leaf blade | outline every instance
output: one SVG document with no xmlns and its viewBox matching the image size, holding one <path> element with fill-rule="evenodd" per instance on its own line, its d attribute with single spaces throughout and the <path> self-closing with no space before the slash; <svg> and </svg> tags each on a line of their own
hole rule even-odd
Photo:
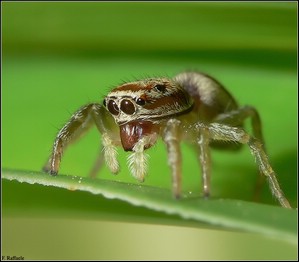
<svg viewBox="0 0 299 262">
<path fill-rule="evenodd" d="M 186 195 L 179 201 L 172 199 L 170 191 L 160 188 L 99 179 L 94 179 L 72 176 L 61 175 L 53 177 L 43 173 L 2 169 L 2 178 L 11 181 L 15 180 L 22 183 L 37 184 L 67 189 L 72 191 L 77 190 L 84 191 L 97 195 L 102 195 L 108 199 L 118 199 L 136 206 L 140 206 L 170 215 L 174 214 L 188 220 L 194 220 L 212 225 L 218 228 L 222 228 L 232 230 L 239 230 L 257 233 L 286 241 L 293 244 L 297 243 L 297 212 L 279 207 L 237 200 L 227 199 L 212 199 L 206 200 L 199 198 L 191 198 Z"/>
</svg>

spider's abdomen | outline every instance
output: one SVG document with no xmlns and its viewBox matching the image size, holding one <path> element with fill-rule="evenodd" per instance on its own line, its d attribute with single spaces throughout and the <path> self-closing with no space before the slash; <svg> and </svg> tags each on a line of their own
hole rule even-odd
<svg viewBox="0 0 299 262">
<path fill-rule="evenodd" d="M 199 119 L 204 121 L 211 122 L 220 114 L 225 113 L 238 109 L 238 104 L 229 92 L 216 80 L 211 77 L 201 73 L 195 72 L 184 72 L 174 77 L 174 81 L 184 88 L 187 92 L 192 98 L 194 102 L 194 110 L 198 115 Z"/>
</svg>

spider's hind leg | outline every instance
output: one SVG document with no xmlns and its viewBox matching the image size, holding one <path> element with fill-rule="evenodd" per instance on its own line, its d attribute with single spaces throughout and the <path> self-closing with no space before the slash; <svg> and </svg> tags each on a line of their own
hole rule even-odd
<svg viewBox="0 0 299 262">
<path fill-rule="evenodd" d="M 231 126 L 242 127 L 244 122 L 247 118 L 251 118 L 251 125 L 253 136 L 260 141 L 261 146 L 262 146 L 264 151 L 266 151 L 265 143 L 264 140 L 262 132 L 262 127 L 261 120 L 259 114 L 255 108 L 251 106 L 243 106 L 236 110 L 231 111 L 226 113 L 221 114 L 213 121 L 222 124 L 226 124 Z M 263 186 L 265 182 L 265 177 L 260 169 L 260 174 L 257 179 L 255 187 L 254 200 L 257 201 L 260 197 L 261 191 Z"/>
<path fill-rule="evenodd" d="M 224 113 L 221 114 L 216 117 L 213 122 L 219 123 L 232 126 L 238 127 L 242 127 L 244 122 L 247 118 L 251 118 L 251 124 L 252 128 L 253 136 L 258 139 L 264 144 L 263 134 L 262 133 L 262 126 L 259 114 L 255 108 L 251 106 L 243 106 L 238 109 L 234 110 Z"/>
<path fill-rule="evenodd" d="M 214 123 L 206 125 L 202 123 L 197 123 L 195 126 L 199 131 L 203 129 L 208 130 L 210 139 L 217 140 L 229 141 L 233 141 L 248 145 L 252 154 L 254 157 L 259 168 L 262 173 L 267 179 L 272 193 L 280 203 L 284 207 L 291 208 L 289 203 L 280 187 L 276 177 L 276 175 L 271 166 L 267 155 L 264 150 L 262 143 L 257 139 L 251 136 L 242 129 L 240 128 L 217 123 Z"/>
</svg>

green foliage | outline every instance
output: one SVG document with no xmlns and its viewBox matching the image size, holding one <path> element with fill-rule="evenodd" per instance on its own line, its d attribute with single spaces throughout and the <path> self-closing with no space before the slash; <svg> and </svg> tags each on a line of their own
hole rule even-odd
<svg viewBox="0 0 299 262">
<path fill-rule="evenodd" d="M 161 188 L 124 183 L 105 180 L 96 180 L 89 178 L 59 175 L 54 177 L 43 173 L 2 170 L 2 178 L 12 181 L 15 180 L 22 183 L 28 183 L 34 185 L 41 185 L 67 189 L 71 191 L 85 191 L 97 195 L 102 195 L 108 199 L 118 199 L 129 203 L 136 206 L 146 207 L 153 210 L 164 212 L 169 215 L 174 214 L 186 219 L 190 219 L 220 227 L 250 231 L 288 241 L 295 244 L 297 240 L 296 232 L 297 226 L 297 211 L 286 209 L 236 200 L 224 199 L 217 199 L 207 200 L 200 198 L 194 198 L 188 194 L 184 195 L 181 200 L 175 201 L 171 196 L 171 192 Z"/>
<path fill-rule="evenodd" d="M 71 238 L 63 238 L 73 231 L 66 229 L 72 220 L 79 219 L 83 229 L 92 221 L 101 221 L 96 225 L 102 229 L 105 220 L 147 223 L 154 225 L 176 225 L 172 232 L 176 232 L 178 226 L 191 227 L 198 235 L 198 229 L 207 229 L 205 237 L 196 240 L 202 243 L 200 252 L 196 251 L 190 259 L 205 259 L 209 236 L 213 236 L 212 240 L 221 236 L 225 230 L 239 230 L 258 233 L 263 238 L 247 240 L 242 249 L 240 240 L 248 233 L 240 233 L 219 258 L 213 251 L 208 259 L 294 259 L 296 238 L 296 211 L 279 208 L 270 193 L 268 186 L 264 184 L 259 200 L 260 204 L 252 202 L 258 172 L 253 159 L 246 146 L 238 153 L 212 151 L 212 199 L 205 201 L 200 198 L 200 174 L 196 156 L 192 148 L 183 144 L 183 190 L 185 197 L 180 201 L 174 201 L 170 196 L 171 183 L 164 144 L 160 142 L 148 151 L 150 156 L 148 177 L 142 187 L 130 176 L 126 164 L 128 154 L 119 149 L 121 173 L 113 177 L 105 166 L 99 174 L 100 179 L 92 180 L 86 177 L 99 149 L 100 136 L 94 129 L 65 152 L 60 173 L 68 176 L 49 177 L 39 173 L 48 156 L 57 131 L 80 106 L 93 101 L 100 102 L 108 90 L 124 81 L 151 76 L 172 76 L 186 69 L 198 70 L 209 74 L 222 82 L 242 105 L 249 104 L 256 107 L 261 115 L 268 154 L 282 188 L 293 207 L 297 207 L 297 3 L 120 3 L 6 2 L 2 5 L 2 56 L 2 165 L 3 217 L 7 221 L 3 229 L 4 252 L 29 254 L 27 259 L 34 258 L 38 259 L 53 258 L 46 248 L 32 248 L 36 243 L 29 236 L 42 237 L 35 227 L 50 228 L 46 222 L 39 221 L 28 234 L 27 226 L 37 217 L 67 219 L 63 225 L 57 223 L 54 227 L 61 228 L 57 235 L 66 242 L 74 243 Z M 132 252 L 129 239 L 124 241 L 124 249 L 128 250 L 128 256 L 117 257 L 113 243 L 107 249 L 103 248 L 104 239 L 94 238 L 101 242 L 101 252 L 80 253 L 78 249 L 70 251 L 64 246 L 55 258 L 70 259 L 72 252 L 90 259 L 151 259 L 149 250 L 135 257 L 136 248 Z M 14 229 L 19 224 L 15 221 L 24 221 L 20 228 L 29 239 L 21 238 Z M 186 240 L 182 246 L 185 251 L 192 245 L 192 240 Z M 84 240 L 78 245 L 83 249 L 91 246 L 92 240 L 84 245 Z M 167 249 L 159 240 L 160 236 L 150 239 Z M 164 258 L 154 251 L 152 259 Z M 74 192 L 57 188 L 62 186 L 68 189 L 78 189 Z M 22 239 L 22 244 L 14 246 L 16 239 Z M 210 245 L 221 250 L 214 240 Z M 113 197 L 118 199 L 107 199 L 97 194 Z M 36 184 L 19 183 L 22 179 Z M 255 252 L 261 245 L 265 248 L 260 252 Z M 278 242 L 270 244 L 270 237 Z M 250 125 L 246 122 L 246 127 L 250 132 Z M 174 256 L 183 259 L 190 256 Z M 163 257 L 171 260 L 175 257 Z"/>
</svg>

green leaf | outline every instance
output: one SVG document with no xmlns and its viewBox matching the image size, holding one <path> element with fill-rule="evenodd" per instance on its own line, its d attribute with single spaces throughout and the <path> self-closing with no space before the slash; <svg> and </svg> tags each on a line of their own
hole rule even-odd
<svg viewBox="0 0 299 262">
<path fill-rule="evenodd" d="M 72 193 L 71 191 L 85 191 L 91 193 L 96 198 L 100 195 L 104 196 L 107 200 L 112 199 L 118 199 L 136 206 L 141 206 L 156 211 L 163 212 L 169 215 L 178 215 L 182 218 L 191 221 L 194 226 L 194 221 L 203 222 L 211 225 L 216 228 L 253 232 L 283 240 L 294 244 L 297 240 L 297 214 L 296 210 L 290 210 L 279 207 L 237 200 L 227 199 L 211 199 L 207 200 L 200 198 L 189 197 L 187 193 L 181 200 L 174 200 L 171 196 L 171 191 L 155 187 L 138 185 L 120 182 L 111 181 L 100 179 L 93 179 L 84 177 L 60 175 L 56 176 L 51 176 L 47 174 L 36 172 L 10 170 L 4 169 L 2 172 L 2 179 L 13 180 L 23 183 L 36 184 L 67 189 Z"/>
<path fill-rule="evenodd" d="M 212 167 L 211 190 L 214 199 L 200 200 L 200 173 L 196 154 L 186 145 L 182 145 L 183 192 L 188 192 L 181 201 L 174 201 L 169 190 L 171 184 L 165 147 L 161 142 L 147 151 L 150 156 L 149 175 L 142 186 L 136 185 L 126 166 L 127 153 L 120 148 L 119 159 L 122 168 L 118 177 L 113 177 L 105 166 L 100 172 L 101 181 L 85 178 L 98 152 L 100 136 L 94 129 L 64 152 L 60 173 L 84 177 L 47 177 L 43 174 L 13 170 L 28 170 L 39 171 L 49 155 L 55 135 L 76 109 L 89 102 L 101 102 L 107 91 L 124 81 L 156 76 L 173 76 L 185 70 L 198 70 L 213 76 L 225 86 L 241 105 L 252 105 L 258 110 L 262 119 L 264 136 L 271 165 L 276 172 L 282 189 L 293 207 L 297 207 L 297 121 L 298 117 L 297 50 L 297 6 L 295 2 L 268 3 L 260 2 L 245 3 L 217 2 L 152 3 L 50 2 L 4 2 L 3 9 L 2 135 L 1 147 L 3 174 L 2 186 L 3 236 L 3 255 L 24 255 L 26 259 L 75 259 L 164 260 L 198 260 L 297 259 L 295 211 L 267 205 L 276 203 L 266 185 L 262 189 L 260 200 L 261 204 L 251 203 L 257 175 L 257 169 L 247 147 L 237 153 L 212 151 Z M 50 180 L 44 184 L 67 185 L 71 180 L 77 191 L 44 185 L 43 179 Z M 108 199 L 79 189 L 88 184 L 95 193 L 102 193 L 118 199 Z M 33 181 L 37 181 L 34 185 L 7 180 L 8 176 Z M 112 230 L 106 230 L 105 219 L 114 221 L 110 225 Z M 143 205 L 138 207 L 124 201 L 124 199 Z M 136 242 L 132 241 L 132 229 L 136 234 Z M 221 241 L 224 232 L 229 237 Z M 171 227 L 169 235 L 163 234 Z M 79 229 L 78 238 L 73 236 Z"/>
</svg>

